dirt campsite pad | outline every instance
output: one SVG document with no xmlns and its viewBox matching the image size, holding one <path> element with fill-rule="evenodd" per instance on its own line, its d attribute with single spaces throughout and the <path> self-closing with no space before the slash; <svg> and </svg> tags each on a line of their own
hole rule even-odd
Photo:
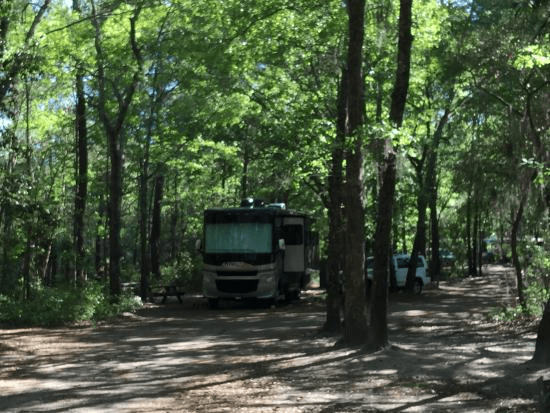
<svg viewBox="0 0 550 413">
<path fill-rule="evenodd" d="M 513 274 L 510 268 L 493 266 L 487 276 L 440 283 L 440 289 L 427 289 L 421 296 L 391 295 L 389 320 L 391 347 L 371 355 L 359 349 L 335 347 L 336 338 L 318 334 L 326 314 L 317 290 L 308 291 L 298 303 L 274 308 L 254 308 L 236 303 L 224 305 L 220 310 L 209 310 L 200 297 L 185 297 L 182 305 L 175 300 L 163 305 L 149 305 L 134 314 L 128 314 L 110 323 L 59 328 L 0 329 L 0 412 L 289 412 L 538 412 L 536 379 L 540 376 L 550 377 L 550 370 L 528 363 L 534 350 L 537 320 L 514 323 L 488 322 L 486 315 L 490 308 L 507 304 L 513 299 Z"/>
</svg>

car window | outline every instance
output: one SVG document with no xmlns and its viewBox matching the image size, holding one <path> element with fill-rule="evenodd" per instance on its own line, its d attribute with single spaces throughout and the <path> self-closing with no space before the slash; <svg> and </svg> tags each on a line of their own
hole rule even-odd
<svg viewBox="0 0 550 413">
<path fill-rule="evenodd" d="M 398 257 L 397 260 L 397 264 L 398 268 L 408 268 L 410 260 L 410 257 Z M 419 255 L 417 258 L 417 268 L 419 268 L 424 267 L 424 263 L 421 257 Z"/>
<path fill-rule="evenodd" d="M 398 257 L 397 260 L 397 267 L 400 268 L 408 268 L 409 262 L 410 261 L 409 257 Z"/>
</svg>

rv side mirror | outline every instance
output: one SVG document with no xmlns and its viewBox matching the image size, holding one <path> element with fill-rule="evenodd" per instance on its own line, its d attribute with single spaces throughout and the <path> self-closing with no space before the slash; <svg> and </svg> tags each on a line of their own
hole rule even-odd
<svg viewBox="0 0 550 413">
<path fill-rule="evenodd" d="M 282 238 L 278 240 L 279 248 L 279 250 L 283 250 L 283 252 L 286 248 L 285 244 L 285 240 Z"/>
</svg>

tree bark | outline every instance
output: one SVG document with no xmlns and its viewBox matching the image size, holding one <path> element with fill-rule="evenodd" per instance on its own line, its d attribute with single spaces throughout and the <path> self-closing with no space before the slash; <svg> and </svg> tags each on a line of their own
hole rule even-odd
<svg viewBox="0 0 550 413">
<path fill-rule="evenodd" d="M 122 143 L 122 130 L 135 92 L 141 79 L 143 62 L 140 51 L 137 45 L 136 30 L 136 22 L 141 10 L 141 6 L 136 7 L 130 20 L 130 45 L 137 67 L 132 77 L 132 81 L 126 86 L 125 90 L 117 92 L 117 110 L 111 115 L 106 103 L 108 99 L 106 87 L 107 81 L 105 71 L 106 64 L 102 46 L 101 28 L 95 6 L 96 2 L 92 1 L 92 20 L 95 30 L 95 46 L 97 58 L 98 106 L 98 113 L 107 137 L 108 151 L 110 162 L 109 193 L 109 206 L 108 210 L 109 220 L 109 270 L 110 290 L 112 297 L 118 297 L 121 292 L 121 283 L 120 279 L 121 273 L 120 263 L 121 255 L 120 237 L 121 221 L 122 179 L 123 156 Z"/>
<path fill-rule="evenodd" d="M 429 206 L 430 210 L 431 245 L 430 275 L 433 283 L 435 284 L 436 288 L 439 288 L 440 275 L 441 271 L 441 264 L 439 252 L 440 248 L 439 233 L 439 222 L 437 210 L 437 189 L 430 194 Z"/>
<path fill-rule="evenodd" d="M 163 196 L 163 190 L 164 178 L 162 175 L 158 175 L 155 180 L 154 191 L 154 198 L 152 216 L 151 235 L 150 239 L 151 245 L 151 271 L 157 280 L 161 280 L 160 261 L 160 246 L 161 224 L 161 204 Z"/>
<path fill-rule="evenodd" d="M 346 204 L 346 243 L 347 251 L 344 265 L 345 285 L 345 325 L 343 338 L 345 342 L 351 345 L 366 344 L 368 336 L 368 326 L 364 274 L 365 251 L 364 244 L 364 223 L 362 169 L 361 141 L 357 141 L 354 151 L 349 151 L 346 160 L 347 196 L 345 196 Z"/>
<path fill-rule="evenodd" d="M 373 283 L 372 287 L 370 325 L 369 349 L 373 351 L 386 347 L 389 341 L 387 320 L 388 298 L 388 281 L 390 274 L 391 236 L 392 218 L 395 187 L 396 157 L 389 138 L 384 143 L 384 156 L 382 164 L 381 176 L 382 180 L 379 193 L 377 215 L 377 221 L 375 237 Z"/>
<path fill-rule="evenodd" d="M 342 210 L 343 202 L 342 198 L 343 180 L 343 167 L 347 112 L 347 86 L 348 82 L 347 69 L 343 67 L 338 93 L 337 106 L 337 123 L 336 140 L 333 147 L 331 172 L 328 179 L 328 190 L 329 194 L 328 207 L 329 229 L 328 242 L 327 279 L 326 319 L 324 330 L 328 332 L 339 332 L 342 326 L 341 313 L 343 306 L 342 283 L 340 272 L 344 268 L 345 246 Z"/>
<path fill-rule="evenodd" d="M 445 109 L 443 116 L 439 120 L 437 128 L 433 136 L 433 140 L 429 150 L 427 160 L 425 184 L 427 192 L 428 201 L 428 205 L 430 209 L 431 237 L 431 263 L 430 268 L 432 280 L 438 286 L 440 270 L 440 262 L 439 251 L 440 247 L 439 240 L 439 222 L 437 212 L 438 184 L 437 183 L 437 172 L 438 152 L 444 128 L 447 124 L 451 113 L 449 109 Z"/>
<path fill-rule="evenodd" d="M 472 194 L 470 189 L 466 203 L 466 237 L 468 268 L 468 274 L 471 275 L 475 274 L 475 268 L 473 260 L 473 254 L 476 252 L 472 252 L 472 243 L 473 245 L 472 236 Z"/>
<path fill-rule="evenodd" d="M 383 145 L 381 175 L 382 180 L 378 200 L 377 224 L 375 238 L 375 246 L 374 255 L 375 265 L 373 277 L 374 279 L 372 291 L 371 328 L 372 333 L 369 339 L 369 346 L 373 351 L 387 346 L 388 342 L 387 313 L 387 283 L 389 271 L 389 257 L 391 253 L 391 236 L 393 204 L 395 189 L 396 157 L 390 138 L 385 138 Z M 395 127 L 400 128 L 402 124 L 409 83 L 412 40 L 411 28 L 412 24 L 412 0 L 400 0 L 399 34 L 396 77 L 392 94 L 390 113 L 390 120 Z"/>
<path fill-rule="evenodd" d="M 148 183 L 149 155 L 149 144 L 147 141 L 145 151 L 141 164 L 141 169 L 139 189 L 139 221 L 140 243 L 140 295 L 143 302 L 147 301 L 150 282 L 149 279 L 149 271 L 150 267 L 149 262 L 148 247 L 147 249 L 148 241 L 147 233 L 148 211 L 147 205 Z"/>
<path fill-rule="evenodd" d="M 122 151 L 120 146 L 118 133 L 108 133 L 110 162 L 111 169 L 110 173 L 109 186 L 108 220 L 109 224 L 109 269 L 110 291 L 113 296 L 119 296 L 121 292 L 121 283 L 120 278 L 121 274 L 120 261 L 122 255 L 120 243 L 121 215 L 122 189 L 122 168 L 123 164 L 122 155 Z"/>
<path fill-rule="evenodd" d="M 77 153 L 75 206 L 74 215 L 74 232 L 75 254 L 75 279 L 82 281 L 86 278 L 84 264 L 85 259 L 84 242 L 84 234 L 85 228 L 84 219 L 86 208 L 88 180 L 88 158 L 87 137 L 86 114 L 86 108 L 83 79 L 82 75 L 78 73 L 75 78 L 77 103 L 76 106 L 76 129 L 75 127 Z"/>
<path fill-rule="evenodd" d="M 479 236 L 478 237 L 480 220 L 479 218 L 478 195 L 478 191 L 476 186 L 474 186 L 474 190 L 473 207 L 474 207 L 473 214 L 473 220 L 472 239 L 471 237 L 472 245 L 472 264 L 471 271 L 470 275 L 474 276 L 478 276 L 478 258 L 479 242 L 478 244 Z"/>
<path fill-rule="evenodd" d="M 345 169 L 346 177 L 344 203 L 346 238 L 346 256 L 344 265 L 345 293 L 343 341 L 349 345 L 357 345 L 366 344 L 368 330 L 364 274 L 364 221 L 362 172 L 363 174 L 362 137 L 361 127 L 364 119 L 364 101 L 362 67 L 362 51 L 364 35 L 364 16 L 365 0 L 347 0 L 349 39 L 347 57 L 347 116 L 346 135 L 349 140 L 348 149 L 345 154 L 346 165 Z"/>
<path fill-rule="evenodd" d="M 425 248 L 426 236 L 426 214 L 428 193 L 426 184 L 425 171 L 423 170 L 425 155 L 423 154 L 422 159 L 412 163 L 416 171 L 417 181 L 419 188 L 417 200 L 417 220 L 415 236 L 411 253 L 408 267 L 405 287 L 408 292 L 413 292 L 416 279 L 416 267 L 418 255 L 422 254 Z"/>
<path fill-rule="evenodd" d="M 390 119 L 394 122 L 397 127 L 401 127 L 408 92 L 410 73 L 411 50 L 413 38 L 411 30 L 412 26 L 412 0 L 400 0 L 399 28 L 398 41 L 398 48 L 396 76 L 391 98 Z"/>
<path fill-rule="evenodd" d="M 510 237 L 512 261 L 516 274 L 518 299 L 521 306 L 525 306 L 526 302 L 525 300 L 522 269 L 517 250 L 517 238 L 519 231 L 525 205 L 527 201 L 531 188 L 531 184 L 537 176 L 536 172 L 529 177 L 527 182 L 525 182 L 521 189 L 521 194 L 518 207 L 513 220 Z"/>
<path fill-rule="evenodd" d="M 532 360 L 537 363 L 540 363 L 546 365 L 550 365 L 550 298 L 546 303 L 544 312 L 541 320 L 538 327 L 537 337 L 535 347 L 535 351 Z"/>
</svg>

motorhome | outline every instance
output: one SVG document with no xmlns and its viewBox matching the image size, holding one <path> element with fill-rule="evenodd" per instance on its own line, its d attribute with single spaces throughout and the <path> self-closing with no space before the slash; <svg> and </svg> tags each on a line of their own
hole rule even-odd
<svg viewBox="0 0 550 413">
<path fill-rule="evenodd" d="M 236 208 L 218 208 L 204 210 L 204 240 L 201 247 L 203 259 L 203 294 L 208 300 L 211 307 L 218 307 L 220 299 L 243 299 L 250 298 L 268 300 L 275 303 L 280 297 L 289 300 L 297 297 L 302 289 L 307 285 L 315 262 L 317 244 L 315 235 L 310 231 L 310 219 L 304 214 L 286 209 L 284 204 L 265 204 L 249 201 Z"/>
</svg>

